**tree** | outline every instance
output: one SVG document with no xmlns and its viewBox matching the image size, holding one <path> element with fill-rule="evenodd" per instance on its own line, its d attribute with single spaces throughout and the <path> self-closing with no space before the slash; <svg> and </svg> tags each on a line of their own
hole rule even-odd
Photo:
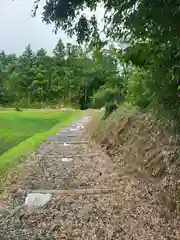
<svg viewBox="0 0 180 240">
<path fill-rule="evenodd" d="M 42 48 L 35 53 L 32 50 L 30 45 L 28 45 L 22 55 L 18 57 L 14 55 L 7 55 L 4 51 L 0 55 L 0 64 L 1 68 L 0 77 L 0 88 L 1 92 L 0 99 L 1 104 L 6 101 L 10 104 L 17 104 L 30 107 L 35 104 L 41 105 L 52 104 L 62 104 L 79 105 L 82 109 L 91 103 L 93 96 L 101 86 L 110 87 L 115 86 L 121 88 L 121 84 L 118 83 L 119 75 L 117 69 L 116 57 L 109 51 L 101 49 L 98 50 L 91 46 L 83 49 L 81 45 L 65 44 L 60 39 L 54 49 L 54 56 L 48 56 L 46 51 Z"/>
<path fill-rule="evenodd" d="M 63 60 L 65 56 L 65 47 L 61 39 L 60 39 L 57 44 L 53 51 L 53 52 L 55 56 L 56 57 Z"/>
</svg>

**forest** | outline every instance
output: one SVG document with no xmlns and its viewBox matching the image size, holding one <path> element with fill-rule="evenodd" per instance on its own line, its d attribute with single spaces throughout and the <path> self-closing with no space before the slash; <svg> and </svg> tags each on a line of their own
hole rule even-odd
<svg viewBox="0 0 180 240">
<path fill-rule="evenodd" d="M 178 120 L 179 116 L 180 92 L 179 94 L 180 56 L 180 34 L 178 22 L 180 15 L 180 1 L 164 0 L 151 1 L 125 0 L 105 0 L 101 1 L 104 9 L 104 26 L 103 33 L 105 37 L 102 40 L 102 31 L 98 28 L 98 24 L 95 13 L 96 9 L 98 8 L 99 2 L 95 0 L 89 1 L 60 0 L 56 1 L 51 0 L 47 0 L 44 6 L 42 16 L 43 21 L 47 24 L 53 24 L 56 30 L 60 28 L 64 30 L 68 35 L 77 35 L 77 45 L 65 44 L 60 40 L 55 47 L 52 56 L 48 56 L 45 50 L 41 49 L 34 54 L 30 46 L 25 49 L 21 56 L 9 55 L 2 51 L 0 55 L 0 105 L 17 105 L 29 107 L 34 106 L 43 106 L 60 104 L 64 105 L 77 106 L 82 108 L 89 107 L 100 107 L 110 104 L 114 104 L 119 105 L 123 101 L 129 102 L 142 108 L 151 107 L 156 110 L 162 109 L 169 113 L 172 117 Z M 38 9 L 40 0 L 35 1 L 33 15 L 35 16 Z M 125 47 L 116 47 L 111 42 L 118 43 L 123 42 Z M 83 9 L 87 9 L 92 13 L 90 18 L 86 16 Z"/>
<path fill-rule="evenodd" d="M 122 82 L 123 78 L 118 70 L 118 60 L 113 52 L 113 48 L 111 49 L 84 48 L 80 45 L 73 45 L 69 43 L 65 45 L 60 39 L 54 48 L 52 56 L 48 56 L 45 49 L 40 49 L 36 52 L 33 52 L 30 45 L 28 45 L 20 57 L 13 54 L 6 54 L 3 50 L 0 54 L 0 104 L 3 106 L 30 107 L 49 107 L 68 106 L 87 108 L 88 106 L 101 107 L 104 103 L 100 100 L 98 96 L 104 90 L 117 98 L 117 100 L 122 88 Z"/>
</svg>

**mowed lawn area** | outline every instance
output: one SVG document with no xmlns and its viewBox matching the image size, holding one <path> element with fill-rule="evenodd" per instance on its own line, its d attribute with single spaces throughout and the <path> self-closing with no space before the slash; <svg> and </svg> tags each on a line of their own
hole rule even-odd
<svg viewBox="0 0 180 240">
<path fill-rule="evenodd" d="M 64 111 L 60 112 L 54 111 L 45 112 L 39 111 L 25 111 L 21 112 L 11 111 L 0 111 L 0 155 L 27 139 L 38 133 L 42 133 L 47 131 L 52 128 L 55 124 L 59 123 L 65 124 L 68 120 L 68 119 L 72 118 L 75 113 L 74 111 Z"/>
</svg>

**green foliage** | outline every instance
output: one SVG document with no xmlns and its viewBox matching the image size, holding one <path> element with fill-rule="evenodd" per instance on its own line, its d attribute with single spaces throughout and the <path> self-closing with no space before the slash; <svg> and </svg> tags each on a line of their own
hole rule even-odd
<svg viewBox="0 0 180 240">
<path fill-rule="evenodd" d="M 117 57 L 132 72 L 127 78 L 127 94 L 126 99 L 134 104 L 144 107 L 150 104 L 160 104 L 165 109 L 171 112 L 175 118 L 179 118 L 179 112 L 180 97 L 177 84 L 180 74 L 180 33 L 179 29 L 180 7 L 180 1 L 160 0 L 152 1 L 146 0 L 142 1 L 134 0 L 101 0 L 105 11 L 104 18 L 105 26 L 103 30 L 103 38 L 106 37 L 106 44 L 108 40 L 123 41 L 129 46 L 123 51 L 116 51 Z M 103 43 L 99 37 L 100 30 L 98 27 L 97 20 L 94 13 L 98 6 L 99 1 L 95 0 L 68 0 L 59 0 L 55 1 L 51 0 L 47 0 L 44 7 L 43 16 L 43 20 L 47 23 L 54 23 L 56 28 L 61 28 L 71 35 L 76 34 L 78 38 L 79 42 L 93 42 L 100 47 Z M 92 13 L 91 17 L 86 15 L 84 9 L 88 9 Z M 97 60 L 96 65 L 99 65 Z"/>
<path fill-rule="evenodd" d="M 150 75 L 146 72 L 138 68 L 134 68 L 132 71 L 131 75 L 129 77 L 127 87 L 126 101 L 127 101 L 135 105 L 137 105 L 141 107 L 147 107 L 150 103 L 153 97 L 154 92 L 153 91 L 153 87 L 152 85 L 150 86 L 151 82 L 152 83 L 152 79 Z M 148 85 L 149 83 L 149 87 Z"/>
<path fill-rule="evenodd" d="M 0 104 L 2 105 L 7 104 L 19 107 L 32 107 L 36 105 L 42 107 L 50 104 L 52 106 L 64 104 L 74 106 L 80 105 L 81 109 L 89 104 L 93 95 L 97 92 L 99 88 L 110 81 L 114 84 L 120 84 L 116 81 L 118 78 L 116 56 L 111 54 L 110 50 L 98 49 L 91 46 L 84 49 L 78 45 L 73 45 L 69 43 L 65 46 L 60 39 L 53 50 L 54 56 L 48 56 L 45 50 L 41 48 L 35 54 L 32 50 L 30 45 L 28 45 L 22 55 L 18 57 L 11 55 L 6 55 L 4 51 L 0 55 L 0 64 L 1 68 L 0 77 Z"/>
<path fill-rule="evenodd" d="M 115 103 L 110 103 L 112 102 L 106 104 L 106 109 L 105 113 L 103 117 L 104 120 L 108 117 L 115 111 L 117 110 L 119 106 L 118 105 L 118 104 L 114 102 Z"/>
<path fill-rule="evenodd" d="M 179 6 L 180 8 L 180 2 L 177 0 L 174 1 L 162 0 L 151 1 L 147 0 L 142 1 L 134 0 L 102 0 L 105 11 L 104 19 L 106 24 L 106 28 L 104 31 L 106 35 L 118 39 L 122 36 L 128 40 L 134 41 L 135 38 L 140 39 L 151 39 L 157 43 L 163 43 L 173 39 L 176 43 L 179 42 L 177 36 L 179 36 L 179 27 L 178 23 L 180 15 Z M 76 33 L 80 41 L 84 40 L 88 40 L 92 38 L 98 39 L 98 29 L 96 17 L 94 15 L 94 11 L 100 2 L 96 0 L 75 0 L 77 1 L 71 0 L 68 1 L 64 0 L 47 0 L 43 9 L 43 19 L 47 24 L 54 23 L 57 29 L 60 27 L 70 34 Z M 89 19 L 84 10 L 85 8 L 91 11 L 92 15 Z M 34 11 L 34 15 L 38 7 L 38 2 L 41 0 L 36 0 Z M 75 22 L 75 24 L 71 23 Z"/>
<path fill-rule="evenodd" d="M 21 112 L 22 110 L 21 111 L 20 107 L 16 106 L 15 110 L 16 108 L 16 112 L 17 111 Z"/>
<path fill-rule="evenodd" d="M 101 87 L 94 95 L 92 101 L 92 106 L 96 108 L 100 108 L 106 105 L 107 103 L 111 103 L 120 102 L 121 96 L 119 90 L 117 88 L 107 87 Z"/>
</svg>

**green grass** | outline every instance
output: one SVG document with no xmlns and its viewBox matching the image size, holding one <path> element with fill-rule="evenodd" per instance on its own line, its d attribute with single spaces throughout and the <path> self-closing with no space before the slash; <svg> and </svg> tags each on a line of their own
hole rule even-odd
<svg viewBox="0 0 180 240">
<path fill-rule="evenodd" d="M 50 129 L 50 128 L 61 120 L 61 121 L 68 118 L 71 114 L 70 112 L 49 112 L 47 113 L 43 112 L 39 112 L 35 111 L 37 112 L 6 112 L 0 113 L 0 155 L 28 138 L 32 137 L 35 134 L 44 132 Z"/>
<path fill-rule="evenodd" d="M 14 166 L 21 161 L 22 157 L 26 155 L 31 152 L 39 146 L 41 142 L 51 135 L 57 132 L 60 128 L 65 126 L 69 124 L 74 120 L 79 118 L 83 114 L 79 111 L 73 111 L 64 111 L 60 112 L 54 111 L 45 112 L 31 111 L 18 112 L 12 111 L 6 111 L 0 112 L 0 155 L 0 171 L 1 175 L 5 172 L 10 168 Z"/>
</svg>

